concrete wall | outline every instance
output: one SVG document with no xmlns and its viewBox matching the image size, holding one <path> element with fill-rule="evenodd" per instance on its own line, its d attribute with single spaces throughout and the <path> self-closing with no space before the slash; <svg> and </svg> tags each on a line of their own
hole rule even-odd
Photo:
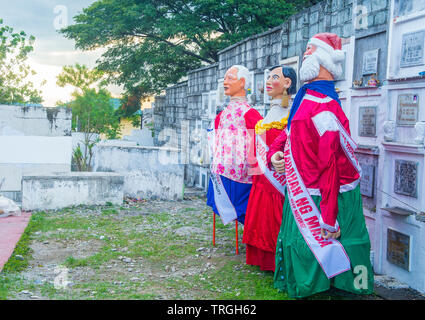
<svg viewBox="0 0 425 320">
<path fill-rule="evenodd" d="M 53 173 L 42 175 L 30 175 L 22 177 L 22 210 L 39 210 L 60 209 L 66 207 L 80 205 L 103 205 L 109 202 L 118 205 L 122 204 L 123 200 L 123 190 L 124 178 L 122 175 L 113 173 L 79 172 L 78 173 L 71 172 L 67 173 Z"/>
<path fill-rule="evenodd" d="M 157 147 L 129 146 L 109 145 L 101 143 L 97 147 L 94 163 L 94 171 L 111 172 L 115 172 L 124 175 L 124 185 L 123 189 L 124 195 L 129 197 L 150 199 L 155 198 L 160 199 L 173 200 L 182 199 L 183 195 L 184 181 L 184 165 L 181 163 L 180 150 L 171 148 Z"/>
<path fill-rule="evenodd" d="M 5 136 L 48 136 L 52 137 L 61 136 L 71 136 L 71 127 L 72 111 L 69 109 L 60 107 L 54 108 L 37 107 L 29 106 L 0 105 L 0 135 Z"/>
<path fill-rule="evenodd" d="M 381 128 L 385 128 L 380 138 L 380 150 L 378 174 L 378 193 L 376 217 L 374 227 L 376 240 L 374 249 L 375 253 L 376 271 L 391 275 L 420 291 L 425 292 L 425 275 L 423 271 L 425 267 L 425 221 L 424 217 L 425 207 L 424 181 L 425 159 L 424 132 L 419 129 L 425 125 L 425 86 L 424 77 L 419 75 L 420 71 L 425 71 L 424 65 L 425 61 L 423 56 L 408 54 L 418 60 L 410 65 L 403 65 L 403 60 L 405 45 L 402 40 L 408 34 L 425 31 L 425 2 L 410 0 L 392 0 L 390 9 L 387 13 L 389 23 L 387 28 L 388 40 L 387 62 L 385 74 L 387 81 L 383 87 L 386 97 L 381 102 Z M 399 98 L 405 94 L 415 98 L 410 102 L 416 105 L 417 115 L 409 115 L 410 121 L 403 123 L 399 122 L 400 108 Z M 398 240 L 396 249 L 397 261 L 388 257 L 394 253 L 390 235 L 395 232 L 403 240 Z M 425 40 L 421 39 L 416 44 L 412 51 L 425 47 Z M 411 169 L 407 171 L 400 172 L 400 163 Z"/>
<path fill-rule="evenodd" d="M 65 108 L 54 108 L 34 107 L 7 105 L 0 105 L 0 150 L 2 150 L 0 157 L 0 176 L 3 183 L 0 190 L 2 194 L 18 202 L 21 202 L 21 179 L 23 175 L 32 174 L 42 174 L 59 171 L 68 172 L 71 170 L 72 145 L 71 130 L 71 121 L 72 115 L 70 110 Z"/>
<path fill-rule="evenodd" d="M 154 146 L 153 133 L 149 128 L 144 127 L 142 130 L 138 129 L 132 129 L 131 134 L 123 137 L 123 140 L 129 141 L 133 141 L 137 143 L 137 145 L 142 146 Z"/>
</svg>

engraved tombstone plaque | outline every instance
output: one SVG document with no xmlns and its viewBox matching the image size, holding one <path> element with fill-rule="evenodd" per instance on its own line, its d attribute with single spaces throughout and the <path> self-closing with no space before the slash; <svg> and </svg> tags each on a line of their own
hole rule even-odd
<svg viewBox="0 0 425 320">
<path fill-rule="evenodd" d="M 374 49 L 376 50 L 372 50 L 364 52 L 363 57 L 362 75 L 366 75 L 377 74 L 378 69 L 378 65 L 379 49 Z"/>
<path fill-rule="evenodd" d="M 270 71 L 271 70 L 267 69 L 264 72 L 264 77 L 263 84 L 264 88 L 263 103 L 266 104 L 270 104 L 271 100 L 270 96 L 267 93 L 267 86 L 266 84 L 269 77 Z"/>
<path fill-rule="evenodd" d="M 418 120 L 418 98 L 419 98 L 417 94 L 400 94 L 398 97 L 397 111 L 397 115 L 396 122 L 398 126 L 414 126 Z"/>
<path fill-rule="evenodd" d="M 377 108 L 376 106 L 373 106 L 369 107 L 360 107 L 359 110 L 359 133 L 358 131 L 359 136 L 371 137 L 375 137 L 376 135 L 376 112 Z"/>
<path fill-rule="evenodd" d="M 261 72 L 261 74 L 256 74 L 255 77 L 255 82 L 254 93 L 256 96 L 256 101 L 260 102 L 258 103 L 263 103 L 264 101 L 264 96 L 263 98 L 264 90 L 264 76 Z"/>
<path fill-rule="evenodd" d="M 424 48 L 425 30 L 414 32 L 404 34 L 402 38 L 401 57 L 400 67 L 408 67 L 420 65 L 424 64 L 423 59 Z"/>
<path fill-rule="evenodd" d="M 373 198 L 374 194 L 375 169 L 375 165 L 361 164 L 362 172 L 362 176 L 360 182 L 360 191 L 362 195 Z"/>
<path fill-rule="evenodd" d="M 395 160 L 395 173 L 394 192 L 398 194 L 404 195 L 417 198 L 417 182 L 418 166 L 418 162 L 403 160 Z"/>
<path fill-rule="evenodd" d="M 217 92 L 213 91 L 209 93 L 208 111 L 208 113 L 210 118 L 215 118 L 216 114 L 217 102 L 216 104 L 217 98 Z"/>
<path fill-rule="evenodd" d="M 347 55 L 345 51 L 343 51 L 344 55 L 344 59 L 341 63 L 342 68 L 342 72 L 340 76 L 334 79 L 336 81 L 345 80 L 346 76 L 346 55 Z"/>
<path fill-rule="evenodd" d="M 404 234 L 388 228 L 387 231 L 387 260 L 391 263 L 396 265 L 406 270 L 409 270 L 410 246 L 410 236 Z"/>
<path fill-rule="evenodd" d="M 224 93 L 224 88 L 223 84 L 224 80 L 222 79 L 218 81 L 217 91 L 218 91 L 217 97 L 218 101 L 218 105 L 223 105 L 225 103 L 226 97 Z"/>
<path fill-rule="evenodd" d="M 202 114 L 208 114 L 209 112 L 209 94 L 207 93 L 203 93 L 202 96 Z"/>
</svg>

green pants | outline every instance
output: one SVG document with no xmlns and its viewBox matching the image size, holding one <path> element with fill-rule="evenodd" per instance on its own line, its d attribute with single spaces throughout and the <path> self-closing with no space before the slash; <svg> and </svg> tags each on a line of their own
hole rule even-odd
<svg viewBox="0 0 425 320">
<path fill-rule="evenodd" d="M 358 294 L 371 294 L 374 290 L 373 286 L 374 278 L 372 267 L 370 261 L 370 241 L 364 218 L 360 190 L 359 185 L 355 189 L 338 195 L 338 206 L 339 210 L 337 219 L 340 227 L 341 235 L 339 239 L 349 257 L 352 269 L 332 278 L 328 279 L 311 251 L 307 245 L 298 228 L 291 210 L 287 194 L 283 207 L 283 216 L 276 249 L 276 267 L 274 277 L 274 287 L 283 291 L 287 291 L 289 296 L 293 298 L 303 298 L 329 289 L 331 285 L 339 289 Z M 312 196 L 313 201 L 320 210 L 321 196 Z"/>
</svg>

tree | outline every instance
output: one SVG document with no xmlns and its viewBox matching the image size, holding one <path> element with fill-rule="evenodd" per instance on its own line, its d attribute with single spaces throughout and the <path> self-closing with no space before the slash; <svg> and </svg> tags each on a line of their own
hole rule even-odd
<svg viewBox="0 0 425 320">
<path fill-rule="evenodd" d="M 98 68 L 107 72 L 112 83 L 123 85 L 126 90 L 137 88 L 146 96 L 158 93 L 168 85 L 179 81 L 189 70 L 218 61 L 218 51 L 245 38 L 281 24 L 292 14 L 308 1 L 298 0 L 140 0 L 98 0 L 75 17 L 76 23 L 60 30 L 65 37 L 76 40 L 76 48 L 87 50 L 103 47 L 108 48 L 98 63 Z"/>
<path fill-rule="evenodd" d="M 35 71 L 30 68 L 26 63 L 27 58 L 29 53 L 33 51 L 33 45 L 36 37 L 29 36 L 23 31 L 16 33 L 12 27 L 6 26 L 2 26 L 4 21 L 0 18 L 0 103 L 5 104 L 15 104 L 38 103 L 42 103 L 41 91 L 35 89 L 33 83 L 27 80 L 28 76 L 35 75 Z"/>
<path fill-rule="evenodd" d="M 78 145 L 73 151 L 73 160 L 76 164 L 79 171 L 91 171 L 91 162 L 93 154 L 93 149 L 99 139 L 94 139 L 95 134 L 104 134 L 109 139 L 113 139 L 118 137 L 120 133 L 120 126 L 119 119 L 112 104 L 112 98 L 110 93 L 105 89 L 97 89 L 85 88 L 82 93 L 74 92 L 74 100 L 67 105 L 72 109 L 72 127 L 74 131 L 79 125 L 79 131 L 84 132 L 84 141 L 83 139 L 84 150 Z"/>
<path fill-rule="evenodd" d="M 120 132 L 119 115 L 116 111 L 112 103 L 112 96 L 105 88 L 104 73 L 96 68 L 91 69 L 84 65 L 77 63 L 73 66 L 64 66 L 62 71 L 57 77 L 57 86 L 64 87 L 69 85 L 75 88 L 72 94 L 73 100 L 67 103 L 57 102 L 58 105 L 64 105 L 72 109 L 72 130 L 82 131 L 84 133 L 83 144 L 83 151 L 79 143 L 73 151 L 73 161 L 79 171 L 91 171 L 91 163 L 94 147 L 100 141 L 94 137 L 99 134 L 103 134 L 109 139 L 113 139 L 119 136 Z"/>
<path fill-rule="evenodd" d="M 57 77 L 57 85 L 61 87 L 68 85 L 75 87 L 77 92 L 81 93 L 85 90 L 91 88 L 96 85 L 99 87 L 102 87 L 107 84 L 102 80 L 105 73 L 95 68 L 90 70 L 87 66 L 76 63 L 75 66 L 64 66 L 61 73 Z"/>
</svg>

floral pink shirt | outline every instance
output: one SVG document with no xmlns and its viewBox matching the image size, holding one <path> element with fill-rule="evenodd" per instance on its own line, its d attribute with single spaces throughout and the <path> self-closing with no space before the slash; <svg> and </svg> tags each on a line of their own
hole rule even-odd
<svg viewBox="0 0 425 320">
<path fill-rule="evenodd" d="M 215 118 L 215 133 L 212 169 L 213 172 L 226 177 L 237 182 L 244 183 L 252 183 L 252 176 L 247 173 L 251 164 L 249 164 L 249 155 L 252 150 L 253 137 L 255 136 L 255 124 L 262 119 L 261 115 L 246 102 L 237 100 L 230 102 L 228 106 Z"/>
</svg>

